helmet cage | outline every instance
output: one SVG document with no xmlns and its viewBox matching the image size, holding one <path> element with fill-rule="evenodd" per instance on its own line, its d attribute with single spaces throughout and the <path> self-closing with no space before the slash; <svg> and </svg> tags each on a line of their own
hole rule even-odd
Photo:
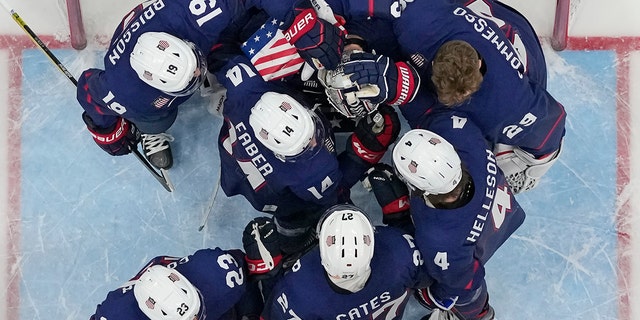
<svg viewBox="0 0 640 320">
<path fill-rule="evenodd" d="M 371 85 L 360 86 L 359 84 L 351 80 L 348 75 L 344 74 L 343 69 L 339 66 L 334 70 L 320 70 L 318 73 L 318 78 L 320 82 L 325 88 L 325 92 L 328 102 L 340 113 L 346 117 L 351 119 L 365 116 L 376 111 L 379 104 L 374 104 L 368 99 L 360 98 L 359 95 L 365 88 L 372 89 Z"/>
<path fill-rule="evenodd" d="M 320 69 L 317 74 L 318 80 L 325 88 L 325 93 L 330 104 L 339 112 L 346 117 L 351 119 L 363 117 L 377 110 L 379 103 L 374 103 L 363 97 L 374 97 L 379 95 L 379 88 L 374 85 L 360 85 L 356 82 L 351 80 L 350 75 L 344 73 L 343 65 L 350 61 L 350 57 L 352 53 L 363 52 L 358 50 L 343 51 L 340 64 L 333 70 Z"/>
</svg>

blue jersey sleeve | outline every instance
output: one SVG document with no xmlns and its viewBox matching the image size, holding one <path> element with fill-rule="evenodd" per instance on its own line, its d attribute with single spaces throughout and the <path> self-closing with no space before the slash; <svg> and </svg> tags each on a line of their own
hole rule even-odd
<svg viewBox="0 0 640 320">
<path fill-rule="evenodd" d="M 294 212 L 299 211 L 318 211 L 336 203 L 338 186 L 342 179 L 335 153 L 334 139 L 332 134 L 326 134 L 323 148 L 311 158 L 294 162 L 282 162 L 268 149 L 257 140 L 248 120 L 252 108 L 265 92 L 271 91 L 288 94 L 305 103 L 298 93 L 278 82 L 265 82 L 255 70 L 247 57 L 240 55 L 231 59 L 216 75 L 219 81 L 227 90 L 227 97 L 223 113 L 225 120 L 219 139 L 221 162 L 224 169 L 221 184 L 227 195 L 241 194 L 247 198 L 258 211 Z"/>
<path fill-rule="evenodd" d="M 487 1 L 474 0 L 465 2 L 415 1 L 408 4 L 401 17 L 394 21 L 394 31 L 405 56 L 419 55 L 427 62 L 433 60 L 437 51 L 445 42 L 453 40 L 462 40 L 474 47 L 483 61 L 485 71 L 480 89 L 472 95 L 470 99 L 454 109 L 466 112 L 481 130 L 486 140 L 492 143 L 500 143 L 518 146 L 537 155 L 542 155 L 557 149 L 564 135 L 565 109 L 546 91 L 546 66 L 542 50 L 535 33 L 526 20 L 518 13 Z M 424 75 L 426 79 L 430 78 L 428 67 Z"/>
<path fill-rule="evenodd" d="M 147 122 L 151 123 L 169 119 L 169 126 L 177 113 L 177 106 L 187 100 L 189 96 L 174 96 L 156 89 L 143 82 L 132 68 L 129 61 L 129 56 L 140 35 L 146 32 L 165 32 L 195 44 L 205 56 L 226 28 L 245 11 L 242 1 L 211 1 L 198 4 L 189 0 L 156 0 L 143 2 L 125 16 L 115 31 L 109 47 L 104 57 L 104 70 L 90 69 L 85 71 L 79 80 L 76 98 L 98 127 L 108 127 L 114 123 L 116 117 L 120 116 L 134 123 Z"/>
<path fill-rule="evenodd" d="M 440 209 L 427 206 L 421 197 L 411 197 L 411 212 L 416 230 L 416 243 L 424 255 L 426 269 L 436 282 L 431 289 L 436 290 L 440 296 L 454 296 L 467 297 L 484 282 L 484 265 L 498 249 L 524 221 L 525 213 L 516 200 L 497 165 L 495 157 L 483 137 L 480 130 L 465 114 L 448 110 L 432 114 L 422 127 L 440 135 L 452 144 L 458 153 L 464 168 L 470 176 L 473 183 L 473 195 L 466 205 L 453 209 Z"/>
<path fill-rule="evenodd" d="M 89 69 L 84 71 L 78 79 L 77 90 L 77 100 L 98 127 L 107 128 L 114 124 L 118 116 L 118 114 L 107 108 L 103 101 L 98 100 L 100 95 L 98 92 L 101 92 L 100 88 L 104 82 L 101 77 L 104 72 L 103 70 L 95 69 Z"/>
<path fill-rule="evenodd" d="M 161 265 L 177 270 L 189 280 L 201 293 L 204 299 L 208 318 L 219 319 L 231 309 L 245 297 L 247 282 L 244 260 L 244 253 L 239 250 L 223 250 L 219 248 L 212 249 L 201 249 L 186 257 L 159 256 L 152 259 L 129 281 L 119 288 L 108 293 L 106 299 L 97 306 L 95 314 L 91 317 L 96 320 L 105 319 L 138 320 L 147 318 L 139 308 L 133 292 L 135 281 L 148 268 L 153 265 Z M 250 303 L 246 299 L 244 303 Z"/>
<path fill-rule="evenodd" d="M 317 247 L 303 256 L 289 272 L 276 284 L 266 304 L 262 315 L 264 319 L 371 319 L 375 320 L 390 319 L 401 319 L 412 288 L 416 288 L 425 284 L 420 282 L 420 270 L 423 260 L 413 238 L 397 229 L 382 226 L 376 228 L 374 255 L 370 263 L 371 272 L 365 286 L 359 291 L 346 294 L 335 287 L 328 278 L 321 262 L 319 251 Z M 303 285 L 310 283 L 314 286 Z"/>
</svg>

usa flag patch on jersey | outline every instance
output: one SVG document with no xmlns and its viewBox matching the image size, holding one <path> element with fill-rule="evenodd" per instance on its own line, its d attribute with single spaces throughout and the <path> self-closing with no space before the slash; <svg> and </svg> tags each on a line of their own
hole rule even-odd
<svg viewBox="0 0 640 320">
<path fill-rule="evenodd" d="M 286 40 L 282 31 L 277 27 L 282 23 L 275 19 L 271 19 L 263 25 L 248 39 L 242 44 L 242 50 L 252 63 L 265 81 L 279 79 L 295 73 L 302 67 L 304 61 L 297 52 L 297 49 Z"/>
<path fill-rule="evenodd" d="M 170 100 L 169 98 L 163 97 L 157 97 L 153 102 L 152 104 L 157 108 L 161 108 L 167 105 L 167 104 Z"/>
</svg>

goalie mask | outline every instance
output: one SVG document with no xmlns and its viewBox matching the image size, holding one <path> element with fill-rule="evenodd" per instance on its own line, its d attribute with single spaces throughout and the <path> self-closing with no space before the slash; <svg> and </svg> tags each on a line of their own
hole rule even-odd
<svg viewBox="0 0 640 320">
<path fill-rule="evenodd" d="M 251 110 L 249 121 L 255 136 L 263 145 L 269 149 L 282 161 L 295 161 L 309 159 L 317 154 L 324 147 L 325 129 L 321 119 L 313 112 L 288 95 L 272 92 L 266 92 Z"/>
<path fill-rule="evenodd" d="M 182 274 L 175 270 L 159 265 L 154 265 L 145 270 L 136 282 L 134 286 L 134 294 L 140 310 L 151 320 L 204 320 L 206 317 L 206 313 L 203 299 L 198 289 L 193 286 Z"/>
<path fill-rule="evenodd" d="M 159 90 L 174 96 L 184 96 L 192 94 L 200 87 L 206 76 L 206 60 L 198 48 L 192 43 L 163 32 L 146 32 L 139 37 L 130 55 L 130 64 L 142 81 Z"/>
<path fill-rule="evenodd" d="M 376 86 L 370 85 L 362 86 L 351 80 L 346 73 L 345 75 L 341 64 L 334 70 L 330 70 L 322 69 L 318 71 L 318 79 L 325 88 L 325 93 L 330 104 L 339 112 L 347 118 L 354 118 L 363 117 L 373 112 L 377 109 L 378 105 L 363 97 L 377 96 L 380 90 Z M 345 52 L 342 59 L 342 63 L 348 62 L 350 54 L 355 51 Z"/>
<path fill-rule="evenodd" d="M 452 145 L 442 137 L 430 131 L 421 129 L 414 129 L 406 133 L 397 143 L 393 151 L 393 160 L 394 166 L 400 178 L 414 191 L 418 190 L 426 193 L 424 194 L 445 194 L 451 192 L 458 184 L 461 180 L 462 176 L 462 170 L 460 158 Z"/>
<path fill-rule="evenodd" d="M 323 266 L 331 282 L 341 288 L 353 292 L 357 292 L 363 288 L 371 273 L 370 263 L 374 253 L 374 229 L 366 214 L 360 209 L 352 205 L 336 205 L 325 212 L 318 223 L 317 230 L 321 260 Z"/>
</svg>

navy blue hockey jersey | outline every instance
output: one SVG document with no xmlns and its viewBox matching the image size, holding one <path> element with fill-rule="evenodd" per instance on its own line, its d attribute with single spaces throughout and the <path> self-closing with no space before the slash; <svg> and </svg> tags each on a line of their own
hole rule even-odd
<svg viewBox="0 0 640 320">
<path fill-rule="evenodd" d="M 133 292 L 133 288 L 137 279 L 146 269 L 152 265 L 160 264 L 177 270 L 188 279 L 202 294 L 205 304 L 208 319 L 233 320 L 235 316 L 233 309 L 234 305 L 239 302 L 246 290 L 247 279 L 244 269 L 244 254 L 239 250 L 223 250 L 219 248 L 198 250 L 194 254 L 181 258 L 163 256 L 154 258 L 133 278 L 119 288 L 108 293 L 106 299 L 97 306 L 95 314 L 89 319 L 94 320 L 138 320 L 149 319 L 139 308 Z"/>
<path fill-rule="evenodd" d="M 466 294 L 470 294 L 483 283 L 485 274 L 484 265 L 496 251 L 524 221 L 525 213 L 516 200 L 497 165 L 495 157 L 484 139 L 478 127 L 463 113 L 447 110 L 432 115 L 421 127 L 436 133 L 452 144 L 458 153 L 463 166 L 469 173 L 474 184 L 474 193 L 469 203 L 457 209 L 438 209 L 427 206 L 422 197 L 412 197 L 410 201 L 411 215 L 414 222 L 416 242 L 424 257 L 426 269 L 436 282 L 432 287 L 442 297 L 459 295 L 462 299 Z"/>
<path fill-rule="evenodd" d="M 221 185 L 226 195 L 231 196 L 238 194 L 245 196 L 257 211 L 284 214 L 308 210 L 317 212 L 336 204 L 338 200 L 338 189 L 343 176 L 340 170 L 332 134 L 326 134 L 323 148 L 313 157 L 304 161 L 284 162 L 275 157 L 273 152 L 256 139 L 249 123 L 249 116 L 252 108 L 265 92 L 271 91 L 289 94 L 301 101 L 299 94 L 288 89 L 280 82 L 265 82 L 251 65 L 250 61 L 245 56 L 237 56 L 220 71 L 216 75 L 221 84 L 227 88 L 227 99 L 224 105 L 224 123 L 221 129 L 218 143 L 221 163 Z M 331 126 L 326 124 L 327 132 Z"/>
<path fill-rule="evenodd" d="M 113 124 L 118 115 L 131 121 L 152 122 L 161 119 L 175 117 L 177 113 L 177 106 L 187 100 L 189 96 L 176 97 L 156 89 L 144 83 L 130 66 L 129 56 L 139 36 L 145 32 L 165 32 L 192 42 L 206 55 L 217 41 L 223 31 L 232 21 L 246 10 L 242 1 L 234 0 L 203 1 L 199 3 L 190 0 L 156 0 L 145 2 L 132 10 L 122 21 L 116 30 L 104 58 L 104 70 L 96 69 L 85 70 L 78 80 L 77 97 L 79 102 L 97 126 L 106 128 Z"/>
<path fill-rule="evenodd" d="M 371 263 L 371 274 L 363 289 L 354 293 L 339 293 L 332 289 L 321 262 L 319 248 L 315 248 L 299 259 L 285 275 L 278 281 L 266 302 L 262 318 L 268 320 L 288 319 L 321 320 L 383 319 L 389 320 L 402 318 L 406 303 L 411 295 L 411 288 L 421 287 L 420 268 L 423 262 L 418 250 L 411 236 L 391 227 L 376 227 L 374 254 Z"/>
<path fill-rule="evenodd" d="M 486 69 L 480 89 L 471 96 L 470 100 L 454 109 L 466 112 L 481 130 L 487 140 L 491 142 L 518 146 L 537 155 L 542 155 L 557 150 L 564 134 L 565 110 L 546 90 L 547 73 L 544 56 L 536 34 L 524 17 L 512 9 L 497 2 L 489 0 L 455 1 L 439 1 L 415 1 L 408 3 L 400 18 L 395 21 L 394 32 L 406 58 L 418 52 L 427 62 L 431 61 L 442 44 L 451 40 L 463 40 L 472 45 L 483 59 Z M 411 103 L 402 107 L 401 111 L 413 127 L 432 111 L 432 107 L 437 107 L 435 97 L 422 95 Z"/>
</svg>

